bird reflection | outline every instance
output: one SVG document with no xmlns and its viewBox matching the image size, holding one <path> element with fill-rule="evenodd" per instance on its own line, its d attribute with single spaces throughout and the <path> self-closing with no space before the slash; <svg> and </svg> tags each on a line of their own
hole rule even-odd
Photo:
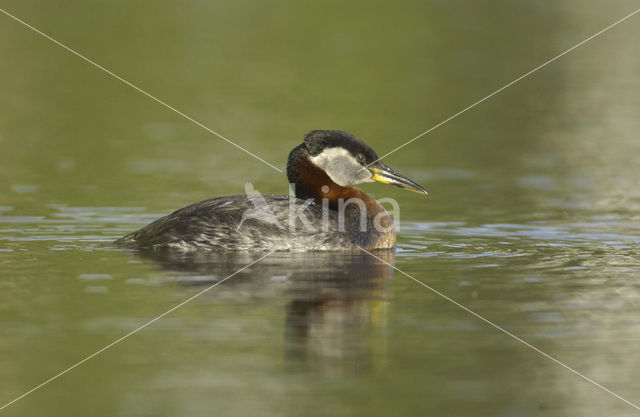
<svg viewBox="0 0 640 417">
<path fill-rule="evenodd" d="M 228 289 L 237 289 L 263 300 L 286 300 L 284 355 L 290 365 L 331 375 L 340 375 L 380 366 L 384 363 L 385 347 L 385 323 L 387 279 L 393 275 L 392 267 L 365 253 L 331 253 L 321 252 L 299 253 L 276 252 L 222 284 Z M 142 255 L 153 260 L 164 269 L 181 272 L 179 282 L 184 285 L 209 285 L 227 276 L 264 255 L 252 253 L 229 253 L 221 254 L 150 252 Z M 380 251 L 375 254 L 391 265 L 394 261 L 394 253 L 390 251 Z"/>
</svg>

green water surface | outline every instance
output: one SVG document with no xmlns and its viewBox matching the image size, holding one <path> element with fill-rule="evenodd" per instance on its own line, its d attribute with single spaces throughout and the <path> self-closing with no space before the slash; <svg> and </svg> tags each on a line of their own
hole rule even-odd
<svg viewBox="0 0 640 417">
<path fill-rule="evenodd" d="M 377 198 L 394 197 L 402 207 L 397 253 L 384 255 L 389 263 L 633 403 L 640 403 L 640 132 L 640 15 L 636 15 L 391 155 L 384 161 L 428 188 L 430 198 L 377 184 L 362 187 Z M 266 258 L 1 411 L 0 416 L 607 416 L 637 415 L 638 410 L 367 254 L 275 254 Z M 57 1 L 1 0 L 0 7 L 282 169 L 289 151 L 311 129 L 344 129 L 362 138 L 383 155 L 640 7 L 635 1 L 331 1 L 321 2 L 279 1 Z M 150 257 L 113 247 L 109 242 L 183 205 L 215 196 L 242 193 L 248 181 L 263 193 L 287 193 L 285 176 L 10 18 L 0 15 L 0 407 L 258 258 L 252 255 Z"/>
</svg>

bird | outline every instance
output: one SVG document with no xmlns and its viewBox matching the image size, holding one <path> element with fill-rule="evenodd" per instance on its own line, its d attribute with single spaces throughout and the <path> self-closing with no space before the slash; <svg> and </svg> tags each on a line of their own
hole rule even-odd
<svg viewBox="0 0 640 417">
<path fill-rule="evenodd" d="M 291 195 L 260 195 L 250 182 L 245 186 L 246 194 L 212 198 L 183 207 L 114 242 L 119 247 L 142 250 L 190 252 L 195 251 L 293 251 L 297 252 L 318 251 L 381 250 L 395 249 L 396 234 L 392 218 L 382 205 L 354 185 L 371 182 L 384 183 L 426 195 L 427 191 L 417 183 L 394 170 L 382 162 L 374 150 L 363 141 L 350 133 L 338 130 L 312 130 L 289 154 L 286 170 L 291 190 Z"/>
<path fill-rule="evenodd" d="M 275 214 L 270 210 L 269 205 L 265 197 L 254 188 L 252 183 L 248 182 L 245 185 L 245 193 L 250 202 L 253 204 L 254 208 L 245 210 L 242 214 L 242 216 L 236 230 L 240 229 L 245 221 L 249 219 L 259 219 L 263 222 L 277 225 L 279 228 L 283 228 Z"/>
</svg>

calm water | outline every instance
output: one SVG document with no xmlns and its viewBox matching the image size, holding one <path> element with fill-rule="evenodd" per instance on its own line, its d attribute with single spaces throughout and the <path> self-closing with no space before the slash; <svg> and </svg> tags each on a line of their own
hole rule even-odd
<svg viewBox="0 0 640 417">
<path fill-rule="evenodd" d="M 430 189 L 430 198 L 375 184 L 363 187 L 375 197 L 394 197 L 402 204 L 398 251 L 384 259 L 634 403 L 640 402 L 640 144 L 640 43 L 640 16 L 636 16 L 389 157 L 385 161 Z M 386 416 L 390 415 L 565 416 L 636 415 L 638 411 L 367 255 L 280 253 L 268 257 L 1 412 L 2 416 L 246 416 Z M 464 1 L 394 2 L 224 2 L 36 2 L 4 0 L 0 6 L 278 166 L 306 131 L 319 127 L 351 131 L 385 153 L 639 7 L 634 1 L 482 2 Z M 249 180 L 262 193 L 286 193 L 285 177 L 13 21 L 0 14 L 0 256 L 0 406 L 256 259 L 256 255 L 154 257 L 111 247 L 110 241 L 176 208 L 212 196 L 241 193 Z"/>
</svg>

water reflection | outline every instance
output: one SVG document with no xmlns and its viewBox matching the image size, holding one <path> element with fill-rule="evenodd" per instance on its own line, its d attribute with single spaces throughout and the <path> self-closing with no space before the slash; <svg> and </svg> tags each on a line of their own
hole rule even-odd
<svg viewBox="0 0 640 417">
<path fill-rule="evenodd" d="M 380 366 L 384 361 L 384 339 L 387 281 L 393 274 L 393 268 L 365 253 L 274 253 L 253 266 L 242 271 L 224 283 L 227 294 L 248 294 L 252 296 L 274 300 L 285 299 L 284 355 L 290 364 L 303 370 L 315 370 L 327 375 L 340 375 Z M 232 274 L 264 255 L 252 253 L 228 253 L 224 254 L 155 252 L 141 252 L 141 256 L 154 261 L 163 269 L 178 272 L 178 282 L 182 285 L 210 285 Z M 376 254 L 390 264 L 394 264 L 395 256 L 394 251 L 381 251 Z"/>
</svg>

